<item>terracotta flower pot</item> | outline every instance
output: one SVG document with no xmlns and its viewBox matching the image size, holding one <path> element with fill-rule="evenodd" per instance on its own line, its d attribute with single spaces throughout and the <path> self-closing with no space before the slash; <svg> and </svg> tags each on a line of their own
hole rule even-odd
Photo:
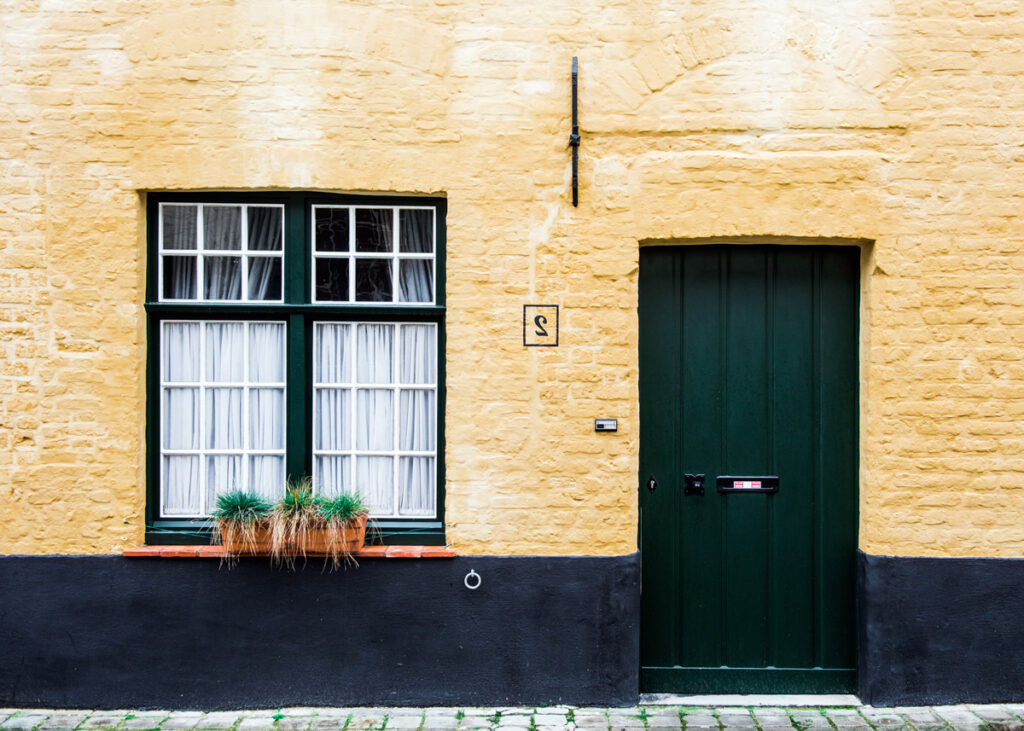
<svg viewBox="0 0 1024 731">
<path fill-rule="evenodd" d="M 306 530 L 305 535 L 304 546 L 290 547 L 297 553 L 332 555 L 358 552 L 365 545 L 365 535 L 367 523 L 367 514 L 358 517 L 345 522 L 339 527 L 315 527 Z"/>
<path fill-rule="evenodd" d="M 269 523 L 263 522 L 256 524 L 249 536 L 236 524 L 229 522 L 224 522 L 217 525 L 220 531 L 221 543 L 227 553 L 233 555 L 267 555 L 271 552 L 272 532 Z"/>
</svg>

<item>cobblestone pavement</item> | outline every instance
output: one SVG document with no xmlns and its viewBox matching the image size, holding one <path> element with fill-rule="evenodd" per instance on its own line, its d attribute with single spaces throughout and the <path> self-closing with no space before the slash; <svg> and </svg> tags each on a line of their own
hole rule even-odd
<svg viewBox="0 0 1024 731">
<path fill-rule="evenodd" d="M 862 707 L 743 707 L 639 706 L 631 708 L 522 707 L 492 708 L 295 708 L 217 712 L 99 711 L 41 709 L 0 709 L 0 731 L 144 731 L 148 729 L 174 731 L 416 731 L 650 731 L 665 729 L 757 729 L 761 731 L 874 729 L 928 731 L 959 729 L 974 731 L 1024 731 L 1024 704 L 884 708 Z"/>
</svg>

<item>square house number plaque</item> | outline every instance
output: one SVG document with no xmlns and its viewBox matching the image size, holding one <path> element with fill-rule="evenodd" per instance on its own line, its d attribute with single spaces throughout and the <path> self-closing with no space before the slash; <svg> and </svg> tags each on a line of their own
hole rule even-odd
<svg viewBox="0 0 1024 731">
<path fill-rule="evenodd" d="M 557 347 L 559 343 L 558 327 L 559 305 L 536 305 L 528 304 L 523 306 L 523 343 L 525 347 Z"/>
</svg>

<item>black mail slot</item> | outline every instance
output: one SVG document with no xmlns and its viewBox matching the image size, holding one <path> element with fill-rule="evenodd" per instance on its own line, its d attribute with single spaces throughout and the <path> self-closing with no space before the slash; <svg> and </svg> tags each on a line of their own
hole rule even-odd
<svg viewBox="0 0 1024 731">
<path fill-rule="evenodd" d="M 779 491 L 779 476 L 717 476 L 716 483 L 718 492 L 723 493 L 775 493 Z"/>
</svg>

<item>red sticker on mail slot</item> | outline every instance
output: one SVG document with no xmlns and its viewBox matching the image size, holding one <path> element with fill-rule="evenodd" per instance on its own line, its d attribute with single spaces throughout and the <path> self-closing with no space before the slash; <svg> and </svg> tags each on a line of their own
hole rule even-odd
<svg viewBox="0 0 1024 731">
<path fill-rule="evenodd" d="M 762 481 L 738 480 L 733 483 L 733 487 L 736 489 L 761 489 Z"/>
</svg>

